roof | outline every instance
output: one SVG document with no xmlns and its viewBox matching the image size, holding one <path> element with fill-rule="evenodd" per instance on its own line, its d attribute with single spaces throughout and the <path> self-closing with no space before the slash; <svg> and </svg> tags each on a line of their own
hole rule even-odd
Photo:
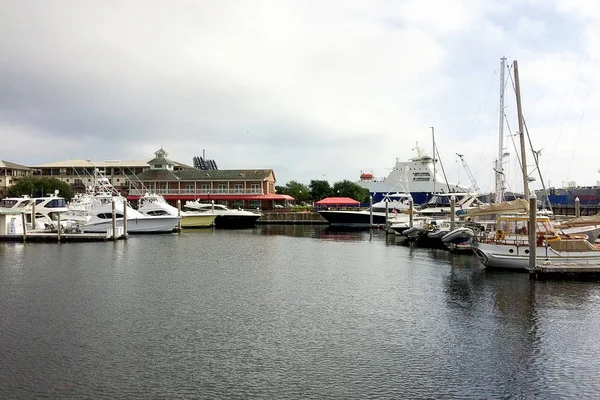
<svg viewBox="0 0 600 400">
<path fill-rule="evenodd" d="M 165 181 L 180 180 L 184 181 L 221 180 L 267 180 L 273 173 L 272 169 L 250 170 L 201 170 L 193 168 L 189 170 L 172 171 L 158 170 L 148 170 L 136 175 L 135 180 L 142 181 Z"/>
<path fill-rule="evenodd" d="M 164 157 L 155 157 L 155 158 L 147 162 L 148 164 L 152 165 L 156 164 L 167 165 L 174 165 L 174 162 Z"/>
<path fill-rule="evenodd" d="M 84 159 L 72 159 L 54 162 L 38 165 L 34 167 L 38 168 L 44 168 L 77 167 L 117 167 L 121 166 L 136 167 L 148 167 L 148 163 L 149 159 L 145 160 L 128 161 L 118 160 L 96 161 L 92 161 Z"/>
<path fill-rule="evenodd" d="M 0 168 L 18 169 L 25 170 L 30 170 L 31 168 L 26 166 L 10 162 L 2 160 L 0 160 Z"/>
<path fill-rule="evenodd" d="M 351 198 L 347 197 L 330 197 L 323 199 L 315 203 L 317 205 L 360 205 L 360 202 Z"/>
</svg>

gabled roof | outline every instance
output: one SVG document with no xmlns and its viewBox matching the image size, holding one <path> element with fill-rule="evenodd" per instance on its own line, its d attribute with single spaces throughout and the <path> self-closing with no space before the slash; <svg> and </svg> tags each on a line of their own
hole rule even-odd
<svg viewBox="0 0 600 400">
<path fill-rule="evenodd" d="M 158 164 L 165 165 L 174 165 L 174 162 L 164 157 L 157 157 L 147 162 L 150 165 Z"/>
<path fill-rule="evenodd" d="M 0 160 L 0 168 L 18 169 L 25 170 L 30 170 L 31 168 L 26 166 L 14 163 L 8 161 Z"/>
</svg>

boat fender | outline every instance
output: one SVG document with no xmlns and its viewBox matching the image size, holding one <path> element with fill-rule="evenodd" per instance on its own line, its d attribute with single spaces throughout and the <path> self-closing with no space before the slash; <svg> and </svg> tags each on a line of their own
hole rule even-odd
<svg viewBox="0 0 600 400">
<path fill-rule="evenodd" d="M 498 229 L 496 232 L 495 237 L 497 240 L 503 240 L 505 238 L 505 234 L 503 230 L 502 229 Z"/>
</svg>

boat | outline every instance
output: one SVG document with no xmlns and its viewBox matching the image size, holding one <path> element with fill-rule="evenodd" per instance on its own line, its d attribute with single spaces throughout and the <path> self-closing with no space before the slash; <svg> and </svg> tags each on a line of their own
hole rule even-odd
<svg viewBox="0 0 600 400">
<path fill-rule="evenodd" d="M 529 237 L 527 233 L 529 219 L 528 215 L 507 215 L 498 217 L 496 231 L 481 234 L 474 237 L 473 249 L 477 257 L 486 268 L 497 268 L 519 270 L 526 271 L 529 266 L 529 254 L 530 250 Z M 591 244 L 584 235 L 563 235 L 555 230 L 547 216 L 536 216 L 536 259 L 539 264 L 549 261 L 554 262 L 570 262 L 600 264 L 600 246 Z"/>
<path fill-rule="evenodd" d="M 181 228 L 204 228 L 213 226 L 217 215 L 211 212 L 189 211 L 182 211 L 166 202 L 163 196 L 153 193 L 145 193 L 140 199 L 137 210 L 141 213 L 148 216 L 158 216 L 162 215 L 181 216 Z"/>
<path fill-rule="evenodd" d="M 508 215 L 497 215 L 495 231 L 487 232 L 474 236 L 472 243 L 473 250 L 480 261 L 486 268 L 500 268 L 526 271 L 530 268 L 530 248 L 535 248 L 536 257 L 534 261 L 536 265 L 550 262 L 565 263 L 575 263 L 579 265 L 600 263 L 600 246 L 590 243 L 588 236 L 580 234 L 565 234 L 557 231 L 551 223 L 548 215 L 535 215 L 535 221 L 530 220 L 529 214 L 512 214 Z M 529 199 L 529 194 L 523 118 L 520 102 L 518 71 L 518 63 L 514 60 L 514 74 L 516 93 L 520 142 L 521 146 L 521 165 L 523 176 L 524 195 Z M 536 229 L 536 243 L 530 243 L 527 229 Z"/>
<path fill-rule="evenodd" d="M 342 210 L 326 208 L 316 211 L 329 223 L 331 227 L 359 229 L 367 229 L 374 226 L 385 227 L 387 218 L 393 217 L 399 219 L 408 221 L 408 215 L 403 212 L 409 209 L 411 197 L 408 193 L 396 193 L 387 193 L 382 200 L 373 204 L 370 209 L 348 210 Z"/>
<path fill-rule="evenodd" d="M 198 200 L 187 201 L 184 206 L 184 210 L 196 211 L 216 215 L 214 222 L 215 228 L 237 229 L 250 228 L 254 227 L 256 222 L 262 215 L 260 212 L 249 211 L 240 209 L 231 209 L 224 205 L 215 203 L 202 203 Z"/>
<path fill-rule="evenodd" d="M 68 212 L 68 206 L 65 198 L 58 195 L 58 189 L 52 194 L 41 197 L 36 197 L 32 198 L 26 195 L 19 197 L 8 197 L 0 200 L 0 207 L 13 209 L 25 212 L 26 219 L 29 229 L 50 230 L 57 230 L 58 214 L 62 214 Z M 32 217 L 31 215 L 33 210 L 35 210 L 35 224 L 32 224 Z M 68 227 L 69 223 L 61 221 L 61 226 L 64 228 Z"/>
<path fill-rule="evenodd" d="M 394 167 L 387 177 L 383 178 L 378 178 L 369 173 L 361 173 L 360 179 L 357 183 L 362 187 L 367 189 L 375 201 L 381 201 L 386 194 L 398 189 L 411 195 L 415 205 L 423 204 L 431 199 L 432 194 L 444 192 L 467 192 L 468 188 L 455 184 L 448 183 L 441 178 L 436 170 L 435 164 L 438 160 L 427 154 L 417 144 L 415 148 L 417 155 L 406 162 L 397 157 Z"/>
<path fill-rule="evenodd" d="M 124 197 L 119 194 L 106 178 L 96 169 L 94 173 L 94 184 L 87 188 L 86 193 L 73 198 L 69 206 L 69 211 L 62 216 L 67 221 L 71 221 L 75 223 L 79 231 L 94 233 L 103 233 L 113 230 L 113 213 L 115 228 L 124 230 L 124 221 L 126 217 L 127 227 L 127 233 L 160 233 L 173 232 L 177 227 L 180 220 L 180 216 L 165 215 L 149 216 L 141 213 L 131 207 Z"/>
</svg>

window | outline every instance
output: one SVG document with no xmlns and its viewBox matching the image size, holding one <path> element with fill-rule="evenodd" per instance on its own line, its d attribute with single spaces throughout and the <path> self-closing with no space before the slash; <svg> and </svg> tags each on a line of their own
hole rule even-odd
<svg viewBox="0 0 600 400">
<path fill-rule="evenodd" d="M 227 191 L 227 189 L 225 184 L 219 184 L 218 187 L 218 193 L 226 193 Z"/>
<path fill-rule="evenodd" d="M 234 187 L 234 193 L 243 193 L 243 185 L 241 184 L 235 184 Z"/>
<path fill-rule="evenodd" d="M 249 202 L 249 206 L 252 208 L 260 208 L 261 206 L 261 201 L 259 200 L 252 200 Z"/>
<path fill-rule="evenodd" d="M 194 185 L 190 184 L 186 184 L 186 192 L 189 193 L 193 193 L 194 191 Z"/>
<path fill-rule="evenodd" d="M 205 193 L 209 193 L 211 188 L 210 185 L 211 184 L 202 184 L 202 192 Z"/>
<path fill-rule="evenodd" d="M 252 184 L 251 185 L 251 193 L 259 193 L 261 192 L 260 188 L 260 184 L 254 183 Z"/>
</svg>

